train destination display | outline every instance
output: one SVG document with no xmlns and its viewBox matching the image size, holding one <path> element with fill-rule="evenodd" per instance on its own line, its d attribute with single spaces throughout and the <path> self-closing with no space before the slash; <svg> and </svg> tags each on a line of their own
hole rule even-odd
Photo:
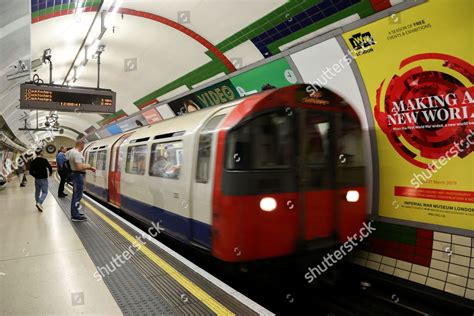
<svg viewBox="0 0 474 316">
<path fill-rule="evenodd" d="M 115 113 L 116 105 L 116 94 L 113 90 L 88 88 L 80 87 L 73 87 L 45 84 L 38 85 L 33 83 L 23 83 L 20 89 L 20 109 L 31 110 L 53 110 L 65 112 L 82 112 L 105 113 Z"/>
</svg>

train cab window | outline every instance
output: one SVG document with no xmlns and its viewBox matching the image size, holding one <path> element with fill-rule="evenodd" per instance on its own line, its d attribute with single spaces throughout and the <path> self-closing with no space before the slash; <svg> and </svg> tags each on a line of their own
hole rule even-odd
<svg viewBox="0 0 474 316">
<path fill-rule="evenodd" d="M 292 159 L 294 155 L 294 137 L 293 116 L 289 116 L 285 111 L 277 111 L 260 115 L 229 133 L 229 142 L 227 154 L 226 165 L 227 169 L 236 170 L 280 169 L 285 169 L 290 167 Z"/>
<path fill-rule="evenodd" d="M 306 116 L 304 129 L 305 133 L 304 135 L 306 142 L 305 155 L 304 155 L 306 163 L 305 166 L 309 182 L 309 186 L 313 189 L 319 189 L 331 187 L 333 185 L 335 174 L 333 163 L 337 158 L 334 153 L 335 133 L 335 117 L 327 113 L 323 113 L 315 111 L 307 111 Z"/>
<path fill-rule="evenodd" d="M 363 140 L 361 127 L 359 122 L 358 122 L 352 118 L 345 116 L 342 121 L 341 132 L 341 136 L 338 143 L 338 151 L 341 156 L 340 162 L 340 166 L 345 168 L 352 167 L 359 167 L 364 165 L 363 148 Z"/>
<path fill-rule="evenodd" d="M 128 148 L 127 153 L 126 167 L 125 171 L 130 174 L 145 175 L 145 170 L 147 150 L 147 145 L 139 145 L 137 146 L 132 146 Z"/>
<path fill-rule="evenodd" d="M 158 177 L 175 179 L 179 179 L 181 169 L 183 161 L 183 145 L 181 141 L 176 142 L 158 143 L 152 145 L 151 157 L 150 162 L 150 168 L 149 175 L 152 176 Z"/>
<path fill-rule="evenodd" d="M 88 158 L 88 164 L 94 167 L 96 166 L 96 160 L 97 152 L 90 152 Z"/>
<path fill-rule="evenodd" d="M 360 124 L 358 120 L 345 114 L 342 118 L 340 131 L 341 135 L 338 139 L 337 147 L 338 165 L 339 169 L 338 176 L 338 184 L 342 186 L 348 186 L 363 185 L 365 178 L 365 168 L 366 164 L 364 154 L 363 133 Z"/>
<path fill-rule="evenodd" d="M 220 116 L 213 117 L 202 130 L 199 139 L 198 158 L 197 163 L 196 178 L 196 182 L 201 183 L 207 183 L 209 179 L 210 162 L 212 147 L 213 136 L 216 128 L 223 119 L 225 115 L 218 115 Z"/>
<path fill-rule="evenodd" d="M 305 130 L 307 139 L 306 154 L 306 160 L 309 165 L 315 167 L 326 167 L 327 162 L 330 157 L 330 134 L 331 126 L 330 117 L 317 113 L 312 113 L 307 113 Z"/>
<path fill-rule="evenodd" d="M 105 170 L 106 168 L 106 150 L 101 150 L 97 152 L 97 170 Z"/>
</svg>

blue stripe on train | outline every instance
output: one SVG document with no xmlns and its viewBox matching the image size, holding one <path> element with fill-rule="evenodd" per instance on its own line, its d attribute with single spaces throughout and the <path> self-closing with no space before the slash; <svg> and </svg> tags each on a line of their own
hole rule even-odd
<svg viewBox="0 0 474 316">
<path fill-rule="evenodd" d="M 87 191 L 90 193 L 92 193 L 98 197 L 99 197 L 105 201 L 108 201 L 108 189 L 103 188 L 90 183 L 84 183 L 85 189 Z"/>
<path fill-rule="evenodd" d="M 164 233 L 172 236 L 186 243 L 193 241 L 200 243 L 210 249 L 211 247 L 211 225 L 200 222 L 148 204 L 142 202 L 124 195 L 121 195 L 121 207 L 125 210 L 136 215 L 142 220 L 156 223 L 160 223 L 160 227 L 165 228 Z M 101 198 L 105 201 L 108 201 L 108 190 L 90 183 L 86 183 L 85 186 L 87 191 Z"/>
<path fill-rule="evenodd" d="M 164 233 L 169 234 L 178 239 L 184 242 L 195 241 L 211 249 L 211 225 L 203 223 L 199 221 L 185 217 L 169 211 L 153 206 L 123 195 L 121 195 L 121 206 L 125 209 L 136 214 L 143 219 L 156 223 L 160 223 L 160 227 L 165 229 Z"/>
</svg>

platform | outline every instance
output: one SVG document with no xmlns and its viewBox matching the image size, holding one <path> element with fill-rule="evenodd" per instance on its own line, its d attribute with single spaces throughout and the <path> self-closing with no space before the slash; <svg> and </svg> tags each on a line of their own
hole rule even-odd
<svg viewBox="0 0 474 316">
<path fill-rule="evenodd" d="M 0 194 L 2 220 L 0 224 L 1 249 L 0 254 L 0 314 L 55 314 L 160 315 L 271 315 L 272 313 L 252 301 L 187 260 L 175 252 L 89 198 L 84 198 L 82 211 L 90 219 L 86 222 L 72 223 L 69 219 L 70 197 L 60 199 L 56 197 L 57 181 L 53 176 L 50 180 L 50 193 L 44 204 L 45 212 L 40 214 L 34 206 L 34 188 L 32 178 L 26 188 L 20 188 L 17 179 L 13 180 Z M 69 196 L 73 195 L 68 187 Z"/>
<path fill-rule="evenodd" d="M 6 188 L 0 192 L 0 237 L 0 315 L 51 315 L 92 314 L 115 315 L 120 314 L 120 309 L 111 294 L 104 282 L 97 282 L 92 276 L 96 269 L 84 246 L 53 195 L 49 194 L 44 204 L 45 212 L 40 214 L 35 207 L 33 181 L 30 176 L 27 187 L 21 188 L 16 178 L 8 184 Z"/>
</svg>

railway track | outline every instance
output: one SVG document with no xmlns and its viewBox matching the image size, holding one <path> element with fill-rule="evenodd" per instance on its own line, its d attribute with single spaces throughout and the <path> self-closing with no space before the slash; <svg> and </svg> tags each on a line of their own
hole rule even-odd
<svg viewBox="0 0 474 316">
<path fill-rule="evenodd" d="M 161 235 L 160 241 L 242 293 L 272 311 L 278 315 L 369 316 L 378 316 L 382 315 L 393 316 L 443 315 L 470 316 L 474 315 L 474 310 L 466 301 L 448 293 L 433 290 L 375 271 L 355 265 L 349 262 L 342 262 L 326 273 L 313 284 L 309 285 L 303 277 L 307 264 L 297 266 L 284 261 L 260 263 L 256 265 L 224 267 L 213 258 L 173 240 Z M 146 228 L 143 224 L 119 210 L 101 203 L 139 227 Z"/>
</svg>

